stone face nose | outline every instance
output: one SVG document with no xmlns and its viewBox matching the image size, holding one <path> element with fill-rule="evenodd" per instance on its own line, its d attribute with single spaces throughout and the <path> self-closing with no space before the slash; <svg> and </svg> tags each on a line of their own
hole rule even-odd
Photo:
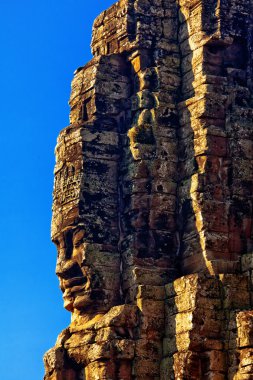
<svg viewBox="0 0 253 380">
<path fill-rule="evenodd" d="M 56 275 L 61 279 L 67 280 L 76 277 L 82 277 L 83 275 L 80 267 L 76 261 L 72 259 L 68 259 L 63 257 L 58 257 L 56 267 Z"/>
</svg>

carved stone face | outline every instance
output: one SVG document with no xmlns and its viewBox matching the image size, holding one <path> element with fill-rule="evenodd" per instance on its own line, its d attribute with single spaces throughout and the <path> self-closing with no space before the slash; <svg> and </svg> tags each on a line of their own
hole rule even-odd
<svg viewBox="0 0 253 380">
<path fill-rule="evenodd" d="M 63 292 L 64 307 L 72 313 L 75 309 L 86 314 L 94 314 L 106 312 L 115 302 L 115 298 L 113 294 L 110 290 L 110 286 L 108 282 L 115 286 L 119 285 L 116 277 L 110 278 L 110 273 L 107 268 L 103 268 L 103 261 L 107 260 L 101 256 L 101 252 L 95 252 L 94 245 L 85 242 L 85 231 L 83 226 L 69 227 L 62 232 L 53 240 L 56 244 L 58 252 L 58 256 L 56 268 L 56 273 L 60 282 L 60 287 Z M 100 264 L 97 263 L 98 259 L 100 260 Z M 97 259 L 95 258 L 97 254 Z"/>
<path fill-rule="evenodd" d="M 64 301 L 64 307 L 71 312 L 84 316 L 88 319 L 93 316 L 106 313 L 111 307 L 119 304 L 120 294 L 120 260 L 115 235 L 115 226 L 108 227 L 108 218 L 102 219 L 99 213 L 105 202 L 103 197 L 99 208 L 99 202 L 94 206 L 91 201 L 93 195 L 87 192 L 88 184 L 101 182 L 101 178 L 91 169 L 84 167 L 83 162 L 82 142 L 79 130 L 66 128 L 62 133 L 57 144 L 57 160 L 55 176 L 52 227 L 52 238 L 57 247 L 58 254 L 56 272 L 59 279 Z M 102 237 L 98 234 L 105 229 L 106 233 Z M 84 208 L 91 211 L 87 216 L 84 212 Z M 65 153 L 68 159 L 67 165 L 63 158 Z"/>
</svg>

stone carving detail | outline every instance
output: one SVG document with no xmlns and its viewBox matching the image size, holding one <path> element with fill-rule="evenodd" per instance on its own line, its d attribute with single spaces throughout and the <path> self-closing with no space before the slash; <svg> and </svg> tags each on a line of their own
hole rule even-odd
<svg viewBox="0 0 253 380">
<path fill-rule="evenodd" d="M 61 132 L 57 142 L 52 227 L 52 237 L 58 252 L 56 271 L 63 294 L 64 306 L 72 315 L 70 326 L 59 335 L 55 346 L 45 354 L 45 380 L 141 379 L 146 380 L 189 379 L 240 380 L 253 378 L 253 313 L 252 309 L 253 243 L 252 209 L 253 187 L 253 144 L 252 57 L 253 9 L 251 1 L 185 0 L 120 0 L 99 16 L 94 23 L 92 41 L 93 60 L 75 72 L 70 99 L 70 125 Z"/>
</svg>

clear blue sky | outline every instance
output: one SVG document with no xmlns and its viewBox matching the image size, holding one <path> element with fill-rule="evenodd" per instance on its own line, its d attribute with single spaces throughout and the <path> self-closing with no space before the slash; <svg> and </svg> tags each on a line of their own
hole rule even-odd
<svg viewBox="0 0 253 380">
<path fill-rule="evenodd" d="M 1 163 L 0 178 L 1 209 L 0 228 L 1 239 L 0 322 L 1 333 L 0 344 L 0 380 L 38 380 L 43 378 L 43 353 L 54 345 L 58 333 L 69 324 L 70 314 L 63 309 L 61 294 L 54 271 L 56 256 L 56 250 L 50 241 L 51 197 L 53 182 L 54 150 L 57 135 L 61 129 L 68 125 L 68 101 L 72 76 L 75 69 L 84 64 L 91 58 L 90 49 L 91 27 L 95 16 L 112 4 L 113 0 L 0 0 L 0 54 L 1 92 L 0 109 L 1 113 L 0 156 Z"/>
</svg>

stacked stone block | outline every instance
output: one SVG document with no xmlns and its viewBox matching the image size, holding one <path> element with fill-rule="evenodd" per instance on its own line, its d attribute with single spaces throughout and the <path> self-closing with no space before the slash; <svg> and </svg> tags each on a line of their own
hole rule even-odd
<svg viewBox="0 0 253 380">
<path fill-rule="evenodd" d="M 165 337 L 163 341 L 163 353 L 164 357 L 161 367 L 161 379 L 175 378 L 180 379 L 233 379 L 239 366 L 239 373 L 244 365 L 242 361 L 245 355 L 242 349 L 242 340 L 245 335 L 245 350 L 249 358 L 251 353 L 250 342 L 251 321 L 252 311 L 240 311 L 250 308 L 250 296 L 249 277 L 240 275 L 224 275 L 214 276 L 198 274 L 183 277 L 166 286 L 167 299 L 165 305 Z"/>
<path fill-rule="evenodd" d="M 180 121 L 180 134 L 182 145 L 180 156 L 183 168 L 182 186 L 178 187 L 181 194 L 180 210 L 182 214 L 186 214 L 184 224 L 182 241 L 185 272 L 190 273 L 205 264 L 210 273 L 234 273 L 238 268 L 240 255 L 251 249 L 250 215 L 252 206 L 251 195 L 246 194 L 251 182 L 250 170 L 252 157 L 251 149 L 252 139 L 242 125 L 249 125 L 250 114 L 249 99 L 251 92 L 251 80 L 248 74 L 251 60 L 246 57 L 250 52 L 247 46 L 252 31 L 248 21 L 252 6 L 247 2 L 241 4 L 239 9 L 240 17 L 248 28 L 236 28 L 238 14 L 228 9 L 226 3 L 218 4 L 213 9 L 205 6 L 205 2 L 180 2 L 181 21 L 179 31 L 179 39 L 182 58 L 182 95 L 185 100 L 179 104 Z M 240 126 L 246 131 L 239 136 L 236 132 L 237 120 L 243 120 Z M 204 22 L 214 15 L 219 22 L 209 23 Z M 191 210 L 184 213 L 184 204 Z M 230 18 L 224 16 L 228 11 Z M 194 234 L 194 222 L 196 226 Z M 238 116 L 243 113 L 243 117 Z"/>
</svg>

